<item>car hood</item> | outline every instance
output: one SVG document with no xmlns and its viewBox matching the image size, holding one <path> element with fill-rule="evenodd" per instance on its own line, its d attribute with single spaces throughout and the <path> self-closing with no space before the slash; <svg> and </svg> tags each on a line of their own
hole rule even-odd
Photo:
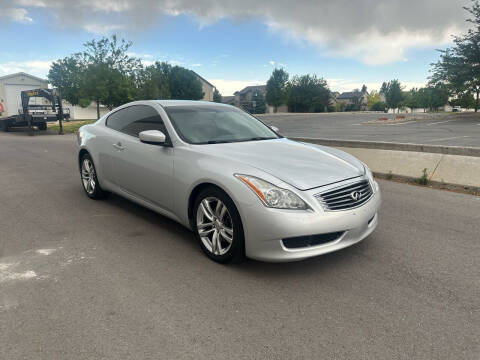
<svg viewBox="0 0 480 360">
<path fill-rule="evenodd" d="M 264 171 L 289 184 L 301 190 L 307 190 L 363 175 L 365 171 L 363 164 L 352 156 L 346 153 L 332 148 L 306 143 L 301 143 L 283 138 L 272 140 L 243 142 L 205 145 L 198 145 L 202 152 L 206 152 L 233 162 L 237 161 Z"/>
</svg>

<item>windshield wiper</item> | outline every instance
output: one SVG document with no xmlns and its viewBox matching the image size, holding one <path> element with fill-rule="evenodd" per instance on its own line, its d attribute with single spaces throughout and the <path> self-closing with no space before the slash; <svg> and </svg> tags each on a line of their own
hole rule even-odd
<svg viewBox="0 0 480 360">
<path fill-rule="evenodd" d="M 202 143 L 205 144 L 213 144 L 226 143 L 230 143 L 234 141 L 231 140 L 209 140 L 209 141 Z"/>
<path fill-rule="evenodd" d="M 254 137 L 247 139 L 241 141 L 254 141 L 267 140 L 276 139 L 276 137 Z"/>
</svg>

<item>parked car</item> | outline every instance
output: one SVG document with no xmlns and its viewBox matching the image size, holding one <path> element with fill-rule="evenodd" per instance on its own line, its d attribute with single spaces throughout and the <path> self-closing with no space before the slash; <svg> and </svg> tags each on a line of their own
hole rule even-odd
<svg viewBox="0 0 480 360">
<path fill-rule="evenodd" d="M 460 106 L 456 106 L 452 108 L 452 112 L 462 112 L 463 110 Z"/>
<path fill-rule="evenodd" d="M 110 112 L 95 123 L 81 127 L 78 136 L 78 161 L 83 187 L 88 197 L 98 200 L 113 192 L 177 221 L 192 230 L 205 254 L 217 262 L 239 261 L 243 256 L 266 261 L 289 261 L 302 259 L 338 250 L 357 243 L 372 233 L 376 226 L 381 198 L 379 187 L 367 166 L 349 154 L 332 148 L 288 140 L 256 118 L 233 106 L 206 102 L 169 100 L 157 101 L 131 102 Z"/>
</svg>

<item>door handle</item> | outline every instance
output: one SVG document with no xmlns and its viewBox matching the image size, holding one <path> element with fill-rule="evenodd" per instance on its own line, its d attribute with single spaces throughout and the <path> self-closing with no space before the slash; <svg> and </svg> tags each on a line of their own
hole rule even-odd
<svg viewBox="0 0 480 360">
<path fill-rule="evenodd" d="M 121 142 L 116 142 L 118 143 L 112 144 L 116 149 L 121 151 L 125 149 L 122 145 Z"/>
</svg>

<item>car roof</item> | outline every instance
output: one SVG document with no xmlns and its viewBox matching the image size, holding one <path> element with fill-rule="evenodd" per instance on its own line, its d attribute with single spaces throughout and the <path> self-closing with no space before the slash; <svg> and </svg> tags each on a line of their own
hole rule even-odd
<svg viewBox="0 0 480 360">
<path fill-rule="evenodd" d="M 162 106 L 168 106 L 166 107 L 175 106 L 200 106 L 204 105 L 225 106 L 230 106 L 225 104 L 214 102 L 206 101 L 184 100 L 155 100 Z"/>
</svg>

